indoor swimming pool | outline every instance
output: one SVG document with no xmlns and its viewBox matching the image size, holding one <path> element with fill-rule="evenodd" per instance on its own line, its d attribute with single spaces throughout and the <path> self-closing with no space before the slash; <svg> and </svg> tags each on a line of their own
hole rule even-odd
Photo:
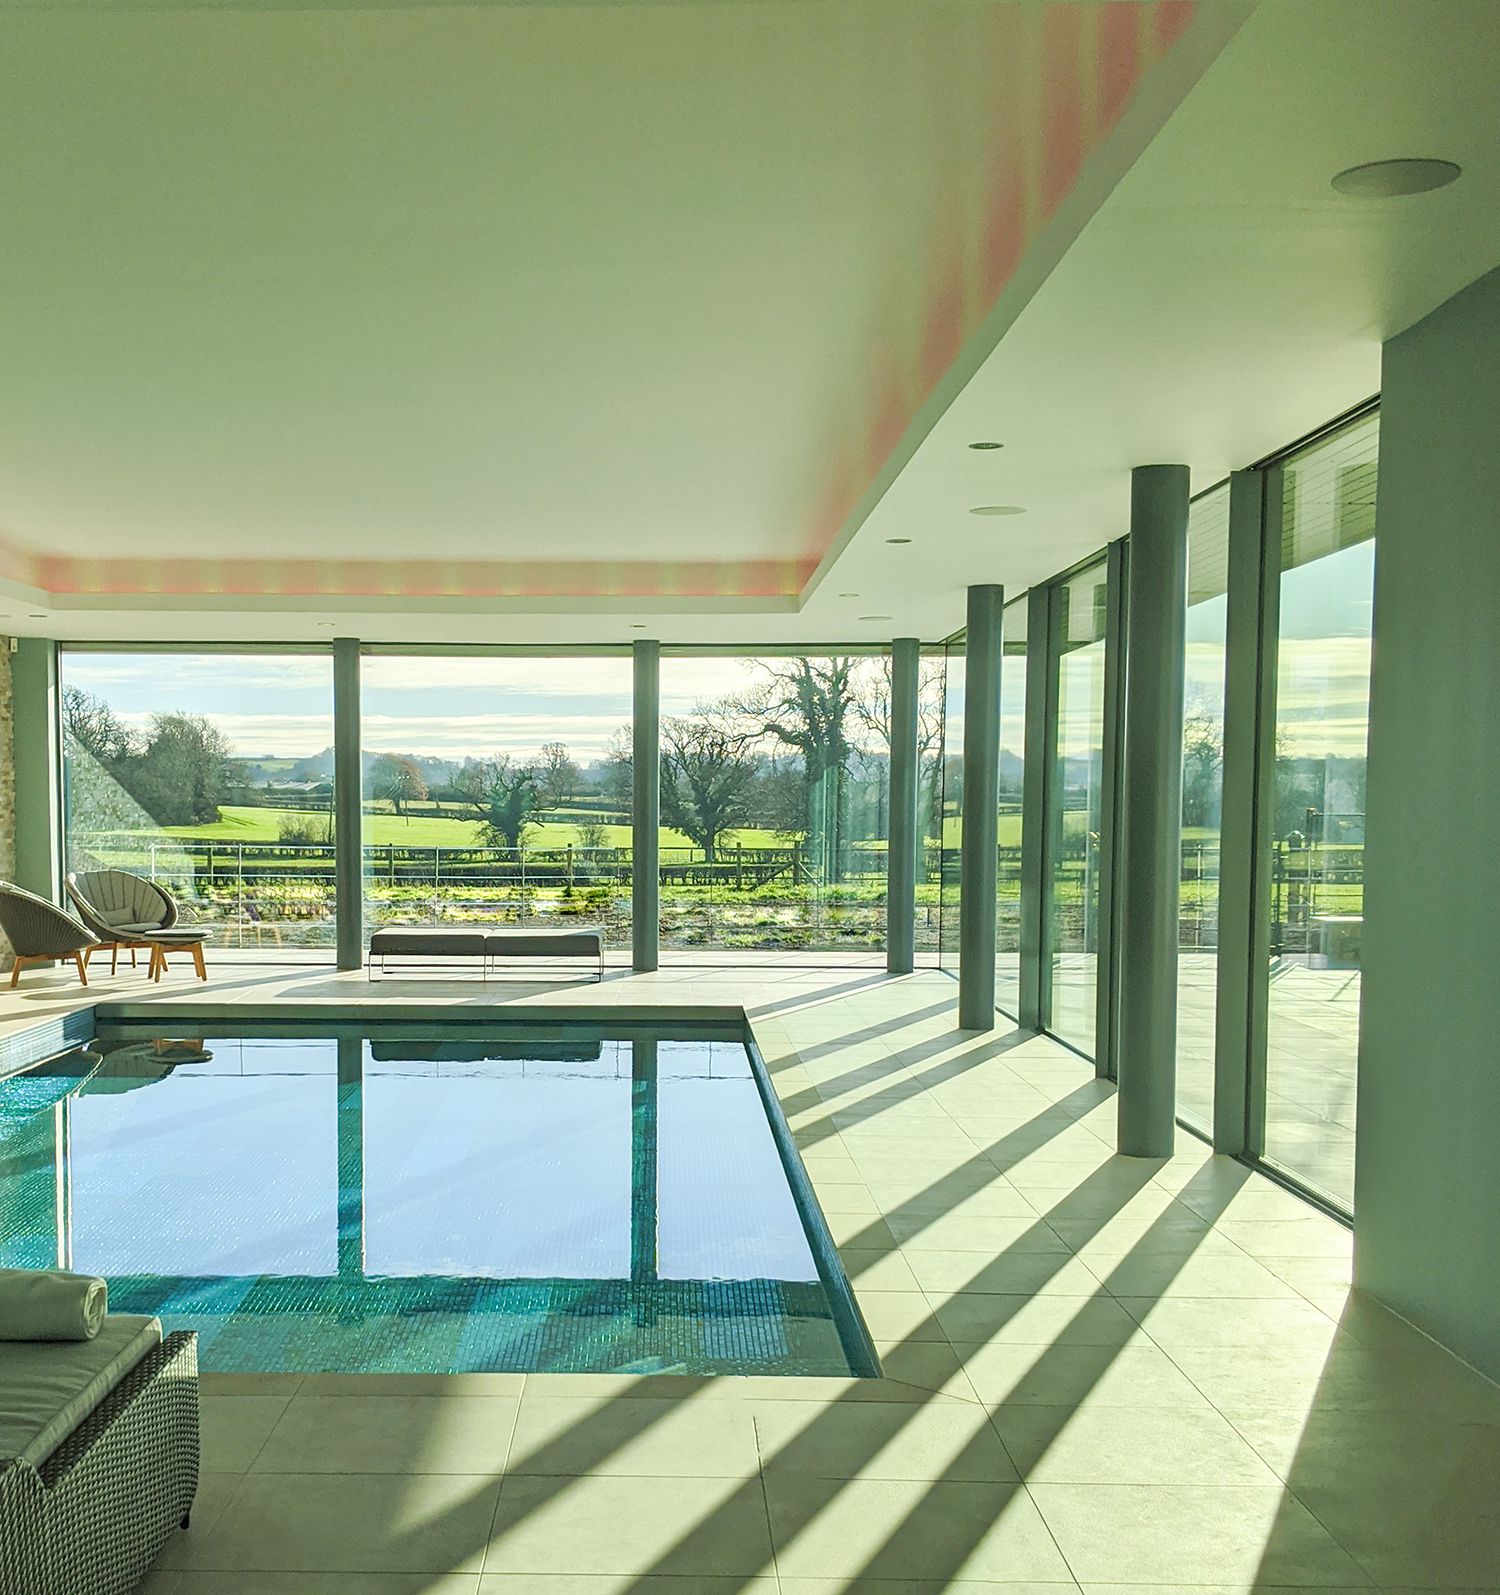
<svg viewBox="0 0 1500 1595">
<path fill-rule="evenodd" d="M 197 1329 L 203 1367 L 223 1371 L 413 1372 L 528 1371 L 712 1374 L 869 1374 L 876 1365 L 845 1278 L 759 1060 L 737 1027 L 677 1021 L 668 1029 L 488 1024 L 194 1024 L 105 1023 L 77 1049 L 0 1082 L 0 1266 L 67 1267 L 107 1278 L 112 1309 L 159 1314 L 165 1329 Z"/>
</svg>

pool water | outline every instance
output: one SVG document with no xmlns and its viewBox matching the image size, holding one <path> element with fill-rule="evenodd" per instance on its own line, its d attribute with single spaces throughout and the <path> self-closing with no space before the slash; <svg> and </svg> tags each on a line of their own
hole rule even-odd
<svg viewBox="0 0 1500 1595">
<path fill-rule="evenodd" d="M 166 1329 L 197 1329 L 203 1367 L 216 1370 L 421 1372 L 516 1371 L 841 1374 L 874 1372 L 873 1358 L 831 1243 L 758 1062 L 739 1035 L 681 1023 L 670 1030 L 386 1025 L 235 1026 L 233 1035 L 155 1023 L 104 1025 L 85 1047 L 0 1083 L 0 1266 L 66 1267 L 107 1277 L 113 1309 L 160 1314 Z"/>
</svg>

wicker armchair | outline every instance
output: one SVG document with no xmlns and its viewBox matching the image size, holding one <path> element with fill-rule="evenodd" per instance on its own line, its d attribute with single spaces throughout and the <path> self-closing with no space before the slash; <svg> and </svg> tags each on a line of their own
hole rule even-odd
<svg viewBox="0 0 1500 1595">
<path fill-rule="evenodd" d="M 68 874 L 66 887 L 82 921 L 98 937 L 101 952 L 106 946 L 111 952 L 111 974 L 116 973 L 120 951 L 129 950 L 134 968 L 137 950 L 149 950 L 151 978 L 159 979 L 166 967 L 166 952 L 174 950 L 190 953 L 200 978 L 206 978 L 202 946 L 212 932 L 206 928 L 179 928 L 179 909 L 174 899 L 152 881 L 129 872 L 109 868 Z"/>
<path fill-rule="evenodd" d="M 87 986 L 86 953 L 99 943 L 96 934 L 69 914 L 43 898 L 10 883 L 0 882 L 0 926 L 16 955 L 9 986 L 16 987 L 22 968 L 71 958 L 83 985 Z"/>
<path fill-rule="evenodd" d="M 199 1436 L 196 1334 L 171 1333 L 127 1373 L 52 1454 L 36 1466 L 21 1460 L 0 1463 L 0 1595 L 130 1595 L 177 1526 L 186 1527 L 198 1480 Z"/>
</svg>

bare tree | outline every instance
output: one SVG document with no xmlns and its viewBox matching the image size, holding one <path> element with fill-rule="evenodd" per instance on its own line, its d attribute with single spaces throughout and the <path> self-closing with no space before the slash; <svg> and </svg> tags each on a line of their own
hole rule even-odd
<svg viewBox="0 0 1500 1595">
<path fill-rule="evenodd" d="M 748 754 L 746 733 L 735 723 L 732 704 L 702 705 L 690 716 L 665 719 L 661 729 L 661 809 L 663 821 L 703 849 L 708 862 L 714 862 L 721 837 L 749 823 L 758 773 L 755 760 Z"/>
<path fill-rule="evenodd" d="M 554 809 L 565 805 L 576 792 L 583 778 L 579 765 L 571 758 L 567 745 L 558 741 L 543 743 L 537 781 L 542 803 L 547 807 Z"/>
<path fill-rule="evenodd" d="M 396 813 L 407 818 L 406 806 L 409 802 L 426 800 L 430 792 L 420 768 L 412 758 L 400 755 L 382 754 L 373 761 L 370 768 L 371 791 L 376 798 L 390 801 Z"/>
<path fill-rule="evenodd" d="M 65 738 L 107 767 L 122 762 L 132 751 L 131 732 L 105 701 L 76 687 L 65 687 L 61 696 L 61 714 Z"/>
<path fill-rule="evenodd" d="M 508 754 L 501 753 L 489 760 L 467 761 L 454 778 L 451 789 L 473 808 L 481 824 L 481 834 L 486 845 L 520 849 L 540 800 L 537 766 L 530 763 L 521 763 Z"/>
</svg>

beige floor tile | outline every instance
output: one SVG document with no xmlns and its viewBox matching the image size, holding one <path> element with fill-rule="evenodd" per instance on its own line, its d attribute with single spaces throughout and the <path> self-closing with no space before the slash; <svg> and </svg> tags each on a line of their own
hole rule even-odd
<svg viewBox="0 0 1500 1595">
<path fill-rule="evenodd" d="M 1294 1344 L 1306 1347 L 1328 1346 L 1339 1331 L 1332 1319 L 1298 1296 L 1283 1299 L 1249 1298 L 1217 1300 L 1176 1297 L 1121 1297 L 1116 1299 L 1142 1325 L 1149 1337 L 1170 1353 L 1181 1347 L 1257 1349 L 1268 1344 Z"/>
<path fill-rule="evenodd" d="M 191 1572 L 176 1575 L 181 1581 L 171 1595 L 478 1595 L 479 1577 L 478 1573 L 333 1573 L 298 1571 L 294 1572 Z"/>
<path fill-rule="evenodd" d="M 779 1573 L 784 1577 L 850 1575 L 942 1581 L 956 1578 L 1067 1581 L 1069 1571 L 1031 1500 L 1019 1486 L 993 1483 L 881 1481 L 861 1480 L 847 1482 L 771 1475 L 766 1484 Z"/>
<path fill-rule="evenodd" d="M 904 1223 L 893 1227 L 893 1232 L 905 1230 L 900 1242 L 904 1251 L 960 1251 L 990 1256 L 1031 1252 L 1053 1253 L 1065 1247 L 1053 1230 L 1032 1211 L 1008 1216 L 989 1214 L 951 1214 L 935 1217 L 923 1224 Z"/>
<path fill-rule="evenodd" d="M 987 1404 L 1035 1404 L 1070 1407 L 1087 1401 L 1091 1406 L 1208 1408 L 1209 1402 L 1177 1364 L 1158 1347 L 1141 1337 L 1126 1345 L 1057 1344 L 1034 1346 L 999 1343 L 955 1346 L 978 1397 Z"/>
<path fill-rule="evenodd" d="M 907 1259 L 899 1253 L 853 1248 L 839 1247 L 839 1255 L 856 1295 L 887 1290 L 913 1292 L 921 1288 Z"/>
<path fill-rule="evenodd" d="M 243 1472 L 249 1469 L 291 1401 L 291 1395 L 202 1395 L 200 1399 L 200 1461 L 203 1469 L 226 1472 Z"/>
<path fill-rule="evenodd" d="M 1212 1408 L 1070 1407 L 1015 1405 L 993 1409 L 994 1424 L 1021 1475 L 1036 1484 L 1243 1485 L 1275 1486 L 1278 1479 L 1234 1428 Z"/>
<path fill-rule="evenodd" d="M 299 1395 L 292 1400 L 254 1462 L 257 1473 L 354 1473 L 495 1474 L 504 1471 L 519 1402 L 513 1397 L 357 1396 Z"/>
<path fill-rule="evenodd" d="M 565 1399 L 529 1394 L 522 1400 L 508 1466 L 512 1473 L 563 1475 L 601 1474 L 743 1478 L 755 1475 L 758 1459 L 751 1403 L 708 1400 Z"/>
<path fill-rule="evenodd" d="M 910 1253 L 907 1260 L 918 1284 L 929 1295 L 959 1292 L 1033 1295 L 1041 1292 L 1078 1297 L 1105 1293 L 1100 1280 L 1072 1254 L 1060 1249 L 1054 1252 L 1028 1251 L 989 1257 L 969 1251 L 931 1251 Z"/>
<path fill-rule="evenodd" d="M 938 1404 L 910 1407 L 885 1404 L 832 1405 L 767 1402 L 756 1406 L 755 1423 L 764 1470 L 768 1476 L 797 1474 L 834 1479 L 867 1479 L 1015 1481 L 1016 1472 L 981 1408 Z"/>
<path fill-rule="evenodd" d="M 520 1373 L 476 1373 L 449 1374 L 311 1374 L 304 1377 L 298 1394 L 323 1396 L 398 1397 L 435 1396 L 519 1397 L 524 1387 L 527 1376 Z"/>
<path fill-rule="evenodd" d="M 241 1473 L 216 1472 L 204 1468 L 199 1473 L 197 1490 L 190 1514 L 191 1525 L 188 1530 L 173 1532 L 158 1556 L 155 1566 L 158 1570 L 178 1569 L 190 1565 L 205 1545 L 212 1531 L 217 1525 L 245 1476 Z"/>
<path fill-rule="evenodd" d="M 665 1573 L 691 1576 L 771 1572 L 773 1563 L 761 1481 L 595 1476 L 570 1479 L 516 1476 L 505 1480 L 484 1566 L 486 1573 Z"/>
<path fill-rule="evenodd" d="M 484 1476 L 396 1474 L 256 1474 L 247 1475 L 217 1524 L 191 1556 L 190 1565 L 198 1569 L 246 1571 L 407 1572 L 478 1572 L 499 1492 L 499 1479 Z"/>
<path fill-rule="evenodd" d="M 477 1595 L 743 1595 L 779 1595 L 775 1577 L 653 1575 L 637 1576 L 629 1573 L 597 1575 L 581 1574 L 531 1574 L 501 1573 L 480 1576 Z"/>
<path fill-rule="evenodd" d="M 941 1341 L 947 1338 L 934 1317 L 932 1307 L 924 1293 L 915 1291 L 867 1291 L 859 1299 L 859 1307 L 872 1338 L 880 1342 L 893 1343 L 908 1339 Z"/>
<path fill-rule="evenodd" d="M 1363 1572 L 1312 1515 L 1280 1487 L 1035 1484 L 1030 1488 L 1041 1514 L 1079 1583 L 1130 1582 L 1161 1584 L 1254 1583 L 1258 1589 L 1273 1586 L 1356 1586 L 1369 1583 Z"/>
<path fill-rule="evenodd" d="M 1220 1302 L 1245 1298 L 1271 1299 L 1293 1297 L 1298 1293 L 1258 1262 L 1245 1256 L 1207 1255 L 1192 1251 L 1182 1254 L 1129 1255 L 1116 1259 L 1092 1260 L 1088 1266 L 1115 1297 L 1205 1298 Z"/>
<path fill-rule="evenodd" d="M 881 1578 L 790 1578 L 783 1576 L 779 1583 L 783 1595 L 1077 1595 L 1077 1586 L 1072 1583 L 1030 1581 L 1026 1582 L 959 1579 Z"/>
<path fill-rule="evenodd" d="M 1037 1295 L 960 1292 L 946 1297 L 935 1293 L 930 1298 L 939 1325 L 954 1344 L 998 1343 L 1042 1347 L 1055 1343 L 1106 1346 L 1122 1345 L 1140 1334 L 1140 1325 L 1121 1304 L 1106 1296 L 1082 1297 L 1059 1294 Z"/>
<path fill-rule="evenodd" d="M 1308 1208 L 1305 1216 L 1275 1219 L 1222 1218 L 1216 1222 L 1216 1229 L 1253 1258 L 1302 1258 L 1333 1259 L 1348 1262 L 1352 1254 L 1352 1234 L 1348 1229 Z"/>
</svg>

